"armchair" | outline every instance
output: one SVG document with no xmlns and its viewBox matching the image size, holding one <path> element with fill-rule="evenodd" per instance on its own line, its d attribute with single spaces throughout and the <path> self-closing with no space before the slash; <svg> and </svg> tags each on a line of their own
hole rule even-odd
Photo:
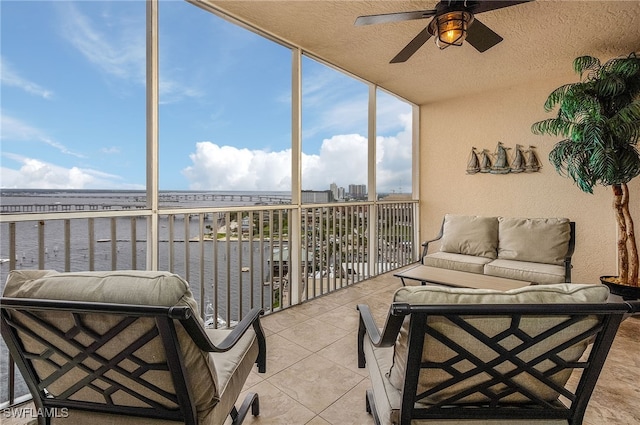
<svg viewBox="0 0 640 425">
<path fill-rule="evenodd" d="M 258 394 L 249 393 L 238 410 L 234 405 L 255 362 L 260 373 L 266 371 L 266 342 L 260 323 L 261 309 L 255 309 L 248 313 L 233 330 L 205 329 L 187 283 L 176 275 L 165 272 L 128 271 L 67 273 L 44 271 L 14 271 L 9 274 L 1 303 L 1 330 L 10 352 L 28 386 L 38 413 L 39 424 L 144 425 L 159 424 L 222 425 L 230 415 L 234 424 L 241 424 L 250 408 L 253 415 L 259 415 Z"/>
<path fill-rule="evenodd" d="M 608 291 L 603 285 L 580 285 L 554 284 L 526 287 L 504 292 L 485 290 L 431 286 L 403 287 L 396 292 L 383 329 L 379 330 L 367 305 L 358 305 L 360 320 L 358 336 L 358 366 L 369 370 L 372 387 L 366 394 L 366 406 L 377 424 L 424 425 L 466 424 L 525 425 L 580 425 L 589 400 L 619 325 L 625 314 L 639 310 L 640 303 L 607 303 Z"/>
</svg>

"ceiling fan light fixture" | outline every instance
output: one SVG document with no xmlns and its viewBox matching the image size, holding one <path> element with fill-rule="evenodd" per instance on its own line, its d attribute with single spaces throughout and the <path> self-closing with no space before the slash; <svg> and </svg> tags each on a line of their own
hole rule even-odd
<svg viewBox="0 0 640 425">
<path fill-rule="evenodd" d="M 429 31 L 435 38 L 436 45 L 442 50 L 450 46 L 461 46 L 466 38 L 468 28 L 473 18 L 469 12 L 463 11 L 453 11 L 447 12 L 435 17 L 429 25 Z"/>
</svg>

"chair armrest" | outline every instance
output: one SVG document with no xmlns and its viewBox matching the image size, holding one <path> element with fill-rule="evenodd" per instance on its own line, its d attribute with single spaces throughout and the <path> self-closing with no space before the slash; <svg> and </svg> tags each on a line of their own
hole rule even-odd
<svg viewBox="0 0 640 425">
<path fill-rule="evenodd" d="M 372 315 L 368 305 L 364 304 L 360 304 L 356 306 L 359 312 L 358 347 L 358 368 L 365 368 L 364 345 L 364 338 L 367 334 L 374 346 L 379 347 L 388 347 L 394 345 L 406 314 L 401 313 L 397 314 L 393 308 L 393 304 L 390 308 L 385 325 L 381 333 L 379 330 Z"/>
<path fill-rule="evenodd" d="M 570 284 L 571 280 L 571 275 L 572 263 L 571 265 L 572 258 L 575 248 L 575 222 L 570 222 L 570 238 L 568 246 L 568 250 L 565 256 L 564 262 L 565 272 L 565 282 Z"/>
<path fill-rule="evenodd" d="M 424 265 L 423 261 L 424 257 L 428 254 L 428 249 L 429 243 L 431 243 L 439 240 L 443 237 L 444 225 L 444 218 L 438 235 L 433 239 L 426 241 L 422 243 L 423 250 L 420 259 L 420 263 Z"/>
<path fill-rule="evenodd" d="M 256 307 L 249 312 L 236 326 L 226 338 L 217 345 L 212 343 L 208 337 L 202 323 L 193 315 L 181 322 L 196 344 L 201 350 L 209 352 L 226 352 L 235 346 L 235 345 L 251 326 L 254 328 L 259 346 L 259 353 L 257 361 L 259 372 L 266 372 L 266 339 L 260 321 L 260 317 L 265 312 L 260 308 Z"/>
<path fill-rule="evenodd" d="M 640 314 L 640 301 L 635 300 L 633 301 L 628 300 L 623 302 L 628 305 L 629 309 L 628 314 L 633 315 L 635 315 Z"/>
</svg>

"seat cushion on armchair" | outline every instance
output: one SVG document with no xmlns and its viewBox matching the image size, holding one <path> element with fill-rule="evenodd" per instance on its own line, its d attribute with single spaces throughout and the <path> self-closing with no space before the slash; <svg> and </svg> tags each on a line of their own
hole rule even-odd
<svg viewBox="0 0 640 425">
<path fill-rule="evenodd" d="M 53 271 L 38 271 L 23 270 L 10 272 L 4 291 L 4 297 L 112 303 L 143 305 L 172 306 L 177 305 L 188 306 L 198 315 L 198 308 L 186 281 L 173 273 L 158 271 L 105 271 L 60 273 Z M 177 325 L 176 330 L 194 400 L 199 418 L 208 415 L 218 402 L 220 397 L 216 371 L 212 355 L 199 349 L 181 325 Z M 170 376 L 166 373 L 158 373 L 154 383 L 160 387 L 173 386 Z M 86 323 L 90 327 L 101 328 L 101 315 L 97 315 L 94 323 Z M 69 377 L 70 381 L 77 382 L 77 377 Z M 114 345 L 108 349 L 119 350 Z M 152 353 L 140 353 L 146 355 Z"/>
<path fill-rule="evenodd" d="M 483 274 L 485 269 L 485 265 L 493 259 L 485 257 L 452 253 L 446 252 L 436 252 L 426 255 L 422 260 L 422 264 L 428 266 L 479 274 Z"/>
<path fill-rule="evenodd" d="M 220 397 L 218 404 L 202 422 L 203 424 L 214 423 L 223 423 L 227 414 L 231 410 L 238 399 L 246 380 L 254 366 L 259 352 L 258 340 L 254 331 L 251 327 L 233 348 L 227 352 L 215 353 L 210 354 L 216 366 L 217 380 Z M 229 329 L 206 329 L 207 335 L 213 344 L 219 344 L 233 331 Z"/>
<path fill-rule="evenodd" d="M 497 217 L 468 216 L 446 214 L 443 226 L 443 236 L 441 242 L 440 251 L 450 253 L 484 257 L 493 259 L 497 258 L 498 238 L 498 222 Z"/>
<path fill-rule="evenodd" d="M 565 283 L 565 270 L 564 266 L 549 264 L 501 259 L 497 259 L 484 266 L 484 274 L 499 277 L 525 281 L 542 284 Z"/>
<path fill-rule="evenodd" d="M 605 285 L 554 284 L 550 285 L 529 286 L 504 292 L 493 290 L 431 286 L 402 287 L 395 292 L 394 302 L 425 305 L 442 304 L 534 304 L 561 303 L 602 303 L 608 299 L 609 291 Z M 487 363 L 496 358 L 497 353 L 474 339 L 470 339 L 467 333 L 443 318 L 436 318 L 431 325 L 457 344 L 471 352 L 478 358 Z M 395 345 L 393 364 L 389 371 L 389 380 L 396 389 L 402 389 L 405 377 L 408 340 L 409 318 L 406 318 Z M 596 323 L 595 317 L 573 323 L 562 333 L 539 343 L 522 353 L 529 358 L 534 358 L 559 345 L 558 338 L 566 338 L 563 342 L 588 329 Z M 422 362 L 438 362 L 446 361 L 454 352 L 448 346 L 428 335 L 424 345 Z M 470 325 L 490 336 L 500 334 L 510 329 L 511 321 L 506 318 L 499 320 L 489 317 L 468 318 Z M 522 318 L 520 329 L 531 336 L 539 335 L 564 320 L 557 317 Z M 548 401 L 555 401 L 558 397 L 557 391 L 539 383 L 535 378 L 523 374 L 517 377 L 531 392 Z M 419 392 L 432 388 L 452 377 L 447 372 L 435 370 L 428 374 L 421 374 L 418 385 Z M 567 362 L 575 361 L 582 355 L 587 346 L 586 340 L 569 347 L 559 354 Z M 564 386 L 570 375 L 565 369 L 552 376 L 557 386 Z M 437 394 L 446 396 L 464 391 L 466 387 L 458 388 L 459 385 Z M 508 350 L 511 345 L 517 346 L 523 342 L 516 339 L 503 341 Z M 461 401 L 482 402 L 477 394 Z M 544 362 L 538 365 L 542 374 L 551 366 Z M 519 398 L 513 398 L 512 402 L 519 402 Z M 440 398 L 433 398 L 432 402 L 437 402 Z"/>
<path fill-rule="evenodd" d="M 363 348 L 365 355 L 377 414 L 381 425 L 396 425 L 400 423 L 400 413 L 402 401 L 402 392 L 391 383 L 387 372 L 393 361 L 394 351 L 393 347 L 374 347 L 370 338 L 365 338 Z M 450 425 L 454 424 L 475 425 L 564 425 L 568 424 L 567 420 L 546 420 L 536 422 L 531 420 L 493 420 L 489 421 L 479 420 L 457 420 L 445 419 L 441 420 L 435 419 L 412 419 L 411 425 Z"/>
<path fill-rule="evenodd" d="M 566 218 L 512 218 L 498 217 L 499 228 L 498 257 L 500 259 L 562 265 L 568 250 L 571 233 L 570 221 Z"/>
</svg>

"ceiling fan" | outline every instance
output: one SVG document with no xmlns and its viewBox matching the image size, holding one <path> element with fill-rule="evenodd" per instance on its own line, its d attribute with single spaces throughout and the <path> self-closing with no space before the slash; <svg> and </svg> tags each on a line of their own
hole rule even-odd
<svg viewBox="0 0 640 425">
<path fill-rule="evenodd" d="M 529 2 L 533 0 L 442 0 L 436 4 L 435 9 L 418 11 L 360 16 L 355 21 L 356 26 L 422 19 L 434 17 L 430 23 L 393 58 L 389 63 L 398 63 L 407 61 L 417 50 L 433 36 L 436 38 L 436 45 L 441 49 L 454 45 L 460 47 L 465 39 L 479 52 L 483 52 L 501 42 L 503 38 L 476 19 L 474 15 L 485 12 Z"/>
</svg>

